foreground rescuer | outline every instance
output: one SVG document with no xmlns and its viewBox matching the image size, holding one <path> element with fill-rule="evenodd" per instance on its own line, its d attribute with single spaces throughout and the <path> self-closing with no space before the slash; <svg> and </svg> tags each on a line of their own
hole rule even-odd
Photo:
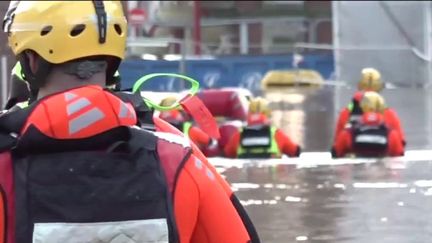
<svg viewBox="0 0 432 243">
<path fill-rule="evenodd" d="M 253 227 L 244 211 L 227 188 L 227 184 L 199 153 L 192 151 L 188 142 L 175 135 L 161 132 L 150 132 L 136 127 L 137 119 L 133 105 L 102 88 L 114 84 L 114 73 L 124 55 L 126 39 L 126 21 L 119 1 L 22 1 L 13 12 L 14 17 L 4 26 L 9 35 L 9 44 L 22 65 L 24 74 L 33 94 L 37 94 L 37 99 L 25 108 L 7 111 L 0 118 L 0 242 L 6 243 L 53 242 L 215 242 L 259 242 Z"/>
</svg>

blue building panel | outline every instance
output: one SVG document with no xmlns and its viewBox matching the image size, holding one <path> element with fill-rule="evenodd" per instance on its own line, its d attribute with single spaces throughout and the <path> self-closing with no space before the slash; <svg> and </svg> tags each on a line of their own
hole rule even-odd
<svg viewBox="0 0 432 243">
<path fill-rule="evenodd" d="M 190 60 L 186 61 L 186 75 L 198 80 L 203 88 L 212 87 L 244 87 L 254 91 L 260 88 L 260 81 L 267 71 L 272 70 L 288 70 L 293 68 L 292 55 L 274 56 L 232 56 L 211 60 Z M 119 70 L 122 77 L 122 88 L 131 88 L 134 82 L 144 75 L 151 73 L 157 73 L 161 72 L 168 73 L 179 73 L 180 67 L 179 61 L 126 60 L 122 64 Z M 309 54 L 304 56 L 303 61 L 299 64 L 299 68 L 313 69 L 319 72 L 326 79 L 330 78 L 334 70 L 334 64 L 333 55 L 327 54 Z M 148 82 L 142 89 L 156 91 L 178 91 L 186 87 L 184 82 L 170 77 L 158 77 Z"/>
</svg>

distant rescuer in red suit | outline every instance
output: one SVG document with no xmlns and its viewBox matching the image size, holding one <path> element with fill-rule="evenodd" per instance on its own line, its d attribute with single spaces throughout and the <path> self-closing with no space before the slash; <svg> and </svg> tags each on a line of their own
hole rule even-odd
<svg viewBox="0 0 432 243">
<path fill-rule="evenodd" d="M 403 141 L 398 131 L 390 126 L 386 123 L 384 114 L 385 110 L 385 105 L 384 100 L 378 93 L 371 91 L 367 91 L 363 96 L 359 103 L 362 113 L 360 119 L 355 123 L 349 123 L 337 136 L 332 149 L 332 157 L 343 157 L 349 154 L 353 154 L 357 156 L 368 157 L 395 156 L 400 156 L 404 155 L 404 150 Z"/>
<path fill-rule="evenodd" d="M 384 84 L 381 79 L 381 75 L 379 71 L 373 68 L 364 68 L 362 71 L 362 76 L 358 84 L 358 90 L 354 95 L 349 105 L 342 110 L 339 115 L 334 135 L 334 139 L 336 139 L 338 134 L 343 130 L 347 123 L 355 123 L 360 119 L 363 112 L 360 108 L 359 103 L 365 91 L 374 91 L 379 93 L 384 88 Z M 400 120 L 396 112 L 391 108 L 385 107 L 383 113 L 386 124 L 390 127 L 398 131 L 405 147 L 406 143 L 405 136 L 402 128 Z"/>
<path fill-rule="evenodd" d="M 271 112 L 265 99 L 258 97 L 250 101 L 248 118 L 246 126 L 235 132 L 224 148 L 225 156 L 232 158 L 280 158 L 284 154 L 290 157 L 299 157 L 301 150 L 300 146 L 294 143 L 282 130 L 272 126 L 269 117 Z"/>
</svg>

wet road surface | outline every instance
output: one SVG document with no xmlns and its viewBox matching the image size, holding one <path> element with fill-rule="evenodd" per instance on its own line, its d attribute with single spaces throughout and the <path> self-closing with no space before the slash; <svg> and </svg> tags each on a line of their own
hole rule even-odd
<svg viewBox="0 0 432 243">
<path fill-rule="evenodd" d="M 270 163 L 260 163 L 263 161 L 251 161 L 240 165 L 226 161 L 218 163 L 217 167 L 231 184 L 249 213 L 263 242 L 279 243 L 286 242 L 344 242 L 363 243 L 372 242 L 413 243 L 432 242 L 432 155 L 429 160 L 423 157 L 421 161 L 393 159 L 354 164 L 349 162 L 337 165 L 315 165 L 302 166 L 300 162 L 290 164 L 275 160 Z M 332 142 L 336 116 L 341 107 L 346 105 L 354 91 L 343 89 L 325 88 L 320 90 L 296 90 L 268 93 L 274 113 L 272 119 L 274 123 L 285 130 L 294 140 L 302 145 L 305 151 L 329 151 Z M 418 89 L 385 90 L 383 94 L 388 104 L 398 112 L 408 141 L 407 149 L 431 149 L 431 92 Z"/>
</svg>

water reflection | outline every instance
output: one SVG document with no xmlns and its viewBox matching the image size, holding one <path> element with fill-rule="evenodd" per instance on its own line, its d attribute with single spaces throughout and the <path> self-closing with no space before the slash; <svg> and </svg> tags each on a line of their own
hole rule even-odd
<svg viewBox="0 0 432 243">
<path fill-rule="evenodd" d="M 401 236 L 401 240 L 391 237 L 392 242 L 427 242 L 425 241 L 411 241 L 417 237 L 430 238 L 430 228 L 432 221 L 429 215 L 432 208 L 432 180 L 428 180 L 422 177 L 432 178 L 430 169 L 427 173 L 416 173 L 412 170 L 420 169 L 415 163 L 408 166 L 396 166 L 392 163 L 377 162 L 370 164 L 331 165 L 312 168 L 298 168 L 295 164 L 288 165 L 284 164 L 258 167 L 254 166 L 246 166 L 242 168 L 226 167 L 224 174 L 228 180 L 233 182 L 231 185 L 251 215 L 264 242 L 294 242 L 299 240 L 309 242 L 375 242 L 395 230 L 401 230 L 401 233 L 396 232 L 391 233 Z M 420 162 L 423 168 L 428 168 L 432 167 L 432 162 Z M 415 228 L 413 237 L 407 237 L 406 232 Z M 419 226 L 423 227 L 423 231 L 418 229 Z M 425 229 L 425 223 L 429 228 Z"/>
<path fill-rule="evenodd" d="M 307 151 L 323 151 L 328 150 L 331 146 L 331 141 L 327 139 L 305 139 L 312 136 L 318 138 L 331 138 L 334 121 L 333 114 L 333 106 L 334 91 L 331 89 L 308 89 L 290 88 L 288 89 L 280 89 L 267 92 L 265 96 L 270 102 L 270 106 L 273 110 L 272 119 L 273 124 L 282 129 L 291 137 L 293 141 L 301 145 Z"/>
</svg>

